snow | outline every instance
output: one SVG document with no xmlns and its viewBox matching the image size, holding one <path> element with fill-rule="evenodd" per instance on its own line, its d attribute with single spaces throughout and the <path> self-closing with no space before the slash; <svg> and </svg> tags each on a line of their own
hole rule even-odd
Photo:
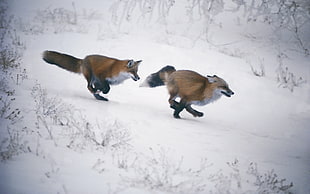
<svg viewBox="0 0 310 194">
<path fill-rule="evenodd" d="M 272 43 L 249 39 L 237 33 L 238 28 L 231 26 L 232 30 L 227 36 L 227 31 L 211 32 L 218 44 L 239 42 L 218 47 L 202 39 L 193 40 L 199 30 L 195 31 L 195 25 L 185 34 L 178 32 L 186 28 L 177 14 L 182 7 L 182 1 L 176 4 L 177 9 L 171 12 L 172 17 L 164 25 L 156 23 L 143 29 L 144 23 L 124 22 L 116 28 L 110 17 L 112 1 L 75 2 L 57 1 L 27 1 L 13 0 L 8 3 L 10 12 L 23 21 L 26 27 L 43 27 L 43 33 L 36 33 L 18 28 L 21 39 L 25 42 L 26 48 L 23 53 L 22 68 L 26 68 L 28 78 L 21 84 L 16 86 L 16 99 L 14 107 L 19 107 L 24 112 L 24 117 L 20 124 L 13 124 L 9 129 L 19 131 L 26 128 L 20 140 L 28 150 L 18 153 L 11 158 L 0 163 L 0 193 L 210 193 L 262 193 L 257 186 L 250 184 L 251 178 L 247 172 L 251 163 L 257 164 L 259 172 L 263 175 L 274 170 L 280 180 L 285 177 L 287 185 L 292 181 L 294 185 L 290 191 L 294 193 L 310 193 L 310 83 L 310 70 L 309 57 L 292 50 L 284 50 L 288 57 L 284 59 L 285 65 L 298 76 L 302 76 L 307 82 L 293 91 L 280 87 L 276 80 L 276 70 L 278 66 L 277 53 Z M 204 112 L 204 118 L 195 118 L 184 110 L 180 115 L 183 119 L 174 119 L 168 103 L 168 93 L 166 87 L 148 88 L 138 86 L 146 77 L 167 65 L 172 65 L 177 69 L 188 69 L 196 71 L 203 75 L 218 75 L 226 81 L 235 94 L 230 99 L 224 96 L 216 102 L 195 109 Z M 87 89 L 87 84 L 82 75 L 71 73 L 43 61 L 41 56 L 44 50 L 53 50 L 69 54 L 79 58 L 92 54 L 99 54 L 120 59 L 142 60 L 138 73 L 141 78 L 137 83 L 129 79 L 119 85 L 112 86 L 110 91 L 106 96 L 109 102 L 97 101 Z M 57 112 L 60 119 L 64 119 L 67 113 L 77 120 L 76 125 L 84 127 L 80 132 L 78 128 L 62 126 L 47 117 L 45 118 L 53 134 L 53 139 L 49 136 L 43 122 L 39 124 L 35 110 L 36 101 L 31 94 L 36 82 L 47 92 L 47 97 L 61 102 L 58 108 L 66 113 Z M 78 25 L 68 25 L 70 30 L 54 32 L 63 26 L 58 23 L 42 23 L 38 20 L 33 19 L 38 10 L 61 8 L 74 9 L 79 13 L 91 13 L 88 20 L 79 15 Z M 262 59 L 265 66 L 266 76 L 258 77 L 253 75 L 249 63 L 256 68 Z M 95 139 L 100 142 L 106 137 L 111 137 L 106 146 L 97 145 L 87 137 L 87 128 L 95 134 Z M 6 123 L 1 123 L 1 142 L 6 136 L 7 130 Z M 188 179 L 188 185 L 170 186 L 183 179 Z M 231 164 L 237 160 L 238 171 L 231 170 L 227 163 Z M 195 189 L 202 185 L 201 181 L 207 185 L 202 191 Z M 241 188 L 237 186 L 238 179 L 237 171 L 241 178 Z M 201 170 L 205 160 L 207 160 L 206 171 Z M 181 162 L 182 170 L 174 169 Z M 154 182 L 148 181 L 147 177 L 153 178 Z M 164 182 L 156 184 L 157 178 Z M 74 136 L 74 132 L 85 134 Z"/>
</svg>

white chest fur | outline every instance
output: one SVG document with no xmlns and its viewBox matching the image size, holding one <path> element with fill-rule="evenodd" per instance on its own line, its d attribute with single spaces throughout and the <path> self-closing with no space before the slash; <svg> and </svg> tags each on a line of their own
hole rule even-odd
<svg viewBox="0 0 310 194">
<path fill-rule="evenodd" d="M 126 72 L 122 72 L 118 74 L 118 75 L 111 78 L 106 78 L 106 80 L 110 83 L 108 84 L 115 85 L 120 84 L 127 79 L 129 79 L 131 76 L 131 74 Z"/>
<path fill-rule="evenodd" d="M 211 98 L 205 98 L 204 100 L 200 101 L 193 101 L 189 103 L 200 106 L 204 106 L 205 105 L 213 102 L 219 99 L 222 95 L 221 91 L 217 89 L 216 90 L 215 89 Z"/>
</svg>

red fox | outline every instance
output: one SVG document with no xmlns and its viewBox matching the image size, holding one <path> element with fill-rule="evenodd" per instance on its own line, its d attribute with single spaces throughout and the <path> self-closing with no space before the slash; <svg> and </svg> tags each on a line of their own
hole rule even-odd
<svg viewBox="0 0 310 194">
<path fill-rule="evenodd" d="M 83 59 L 79 59 L 69 55 L 53 51 L 44 51 L 43 56 L 43 60 L 51 64 L 57 65 L 57 66 L 74 73 L 82 73 L 87 81 L 87 87 L 89 91 L 93 94 L 96 99 L 101 100 L 108 101 L 108 99 L 100 95 L 100 91 L 104 94 L 108 93 L 110 89 L 110 85 L 116 85 L 121 83 L 125 80 L 131 77 L 135 81 L 139 80 L 140 78 L 137 73 L 138 71 L 138 67 L 142 60 L 137 61 L 131 60 L 119 60 L 117 59 L 99 55 L 91 55 L 87 56 Z"/>
<path fill-rule="evenodd" d="M 162 85 L 166 85 L 170 95 L 169 102 L 171 108 L 175 110 L 173 116 L 176 118 L 180 118 L 179 113 L 185 109 L 195 117 L 202 117 L 203 113 L 196 110 L 191 107 L 192 104 L 202 106 L 208 104 L 217 100 L 223 95 L 230 97 L 235 93 L 229 88 L 227 83 L 221 78 L 215 75 L 206 77 L 199 74 L 193 71 L 187 70 L 177 70 L 172 66 L 166 66 L 159 71 L 148 76 L 144 82 L 139 86 L 154 87 L 160 86 Z M 179 96 L 180 100 L 178 103 L 175 99 Z"/>
</svg>

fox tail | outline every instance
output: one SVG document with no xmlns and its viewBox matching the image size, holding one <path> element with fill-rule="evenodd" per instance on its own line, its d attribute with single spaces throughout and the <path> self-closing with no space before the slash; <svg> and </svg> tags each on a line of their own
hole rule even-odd
<svg viewBox="0 0 310 194">
<path fill-rule="evenodd" d="M 153 73 L 146 78 L 144 82 L 139 86 L 142 87 L 154 87 L 166 85 L 165 84 L 170 74 L 176 71 L 176 70 L 173 66 L 169 66 L 169 65 L 164 67 L 157 72 Z"/>
<path fill-rule="evenodd" d="M 48 63 L 51 64 L 55 65 L 68 71 L 76 73 L 81 73 L 81 69 L 80 68 L 82 61 L 82 59 L 79 59 L 69 55 L 53 51 L 44 51 L 43 54 L 43 60 Z"/>
</svg>

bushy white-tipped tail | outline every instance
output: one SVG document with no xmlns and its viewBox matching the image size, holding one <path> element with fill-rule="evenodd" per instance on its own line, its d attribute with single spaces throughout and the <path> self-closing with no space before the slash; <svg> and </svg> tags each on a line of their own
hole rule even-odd
<svg viewBox="0 0 310 194">
<path fill-rule="evenodd" d="M 166 66 L 160 70 L 159 71 L 154 73 L 150 75 L 145 79 L 143 83 L 140 84 L 140 87 L 154 87 L 161 86 L 165 85 L 165 83 L 171 73 L 175 72 L 177 70 L 172 66 Z"/>
<path fill-rule="evenodd" d="M 150 82 L 150 76 L 149 76 L 138 86 L 141 87 L 150 87 L 149 80 Z"/>
</svg>

